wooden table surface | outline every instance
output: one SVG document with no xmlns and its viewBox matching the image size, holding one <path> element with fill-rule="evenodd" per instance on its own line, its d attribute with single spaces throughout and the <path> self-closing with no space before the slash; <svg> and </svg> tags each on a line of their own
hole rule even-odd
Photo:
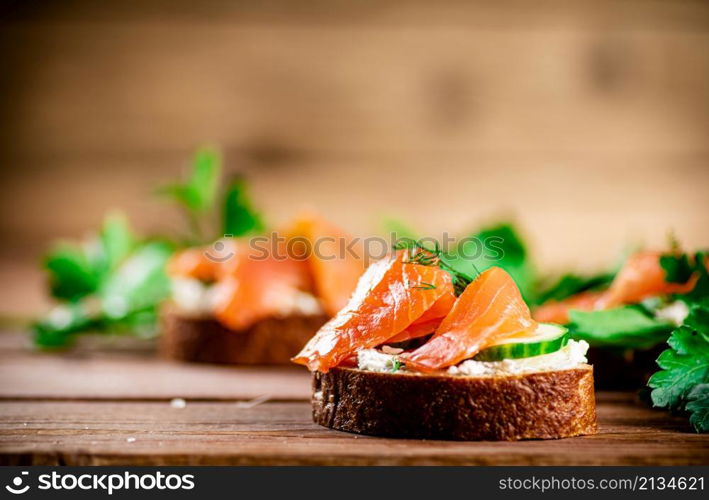
<svg viewBox="0 0 709 500">
<path fill-rule="evenodd" d="M 67 354 L 44 354 L 30 351 L 22 333 L 0 333 L 0 464 L 141 465 L 198 464 L 271 465 L 413 465 L 434 464 L 457 465 L 547 465 L 603 464 L 626 465 L 709 464 L 709 436 L 694 434 L 684 419 L 645 407 L 633 393 L 597 393 L 600 430 L 598 435 L 550 441 L 500 442 L 461 442 L 394 440 L 354 435 L 325 429 L 310 422 L 309 374 L 297 369 L 238 368 L 170 363 L 154 359 L 150 346 L 120 346 L 81 349 Z M 184 408 L 170 404 L 173 397 L 187 400 Z"/>
</svg>

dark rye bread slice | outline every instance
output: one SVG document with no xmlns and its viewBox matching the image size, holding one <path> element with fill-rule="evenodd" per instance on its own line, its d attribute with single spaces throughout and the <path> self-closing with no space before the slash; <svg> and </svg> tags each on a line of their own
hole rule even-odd
<svg viewBox="0 0 709 500">
<path fill-rule="evenodd" d="M 508 440 L 561 438 L 595 433 L 597 429 L 592 366 L 582 365 L 578 368 L 510 376 L 488 377 L 454 376 L 445 374 L 382 373 L 346 368 L 336 368 L 326 373 L 313 373 L 313 418 L 316 423 L 338 430 L 379 436 L 403 438 L 456 440 Z"/>
<path fill-rule="evenodd" d="M 178 311 L 173 307 L 165 307 L 161 312 L 160 322 L 161 329 L 158 347 L 159 354 L 164 358 L 183 361 L 225 364 L 264 365 L 291 365 L 290 358 L 297 354 L 307 342 L 328 319 L 326 315 L 294 315 L 283 317 L 270 317 L 259 321 L 246 329 L 236 331 L 226 328 L 213 318 L 193 316 Z"/>
</svg>

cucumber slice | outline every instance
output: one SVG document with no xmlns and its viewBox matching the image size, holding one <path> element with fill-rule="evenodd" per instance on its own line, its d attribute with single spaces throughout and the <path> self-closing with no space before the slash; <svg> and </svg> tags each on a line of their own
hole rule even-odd
<svg viewBox="0 0 709 500">
<path fill-rule="evenodd" d="M 477 361 L 500 361 L 506 359 L 516 359 L 536 356 L 551 353 L 557 351 L 565 346 L 569 339 L 568 330 L 560 325 L 540 323 L 533 335 L 510 343 L 510 339 L 506 339 L 502 343 L 491 346 L 479 352 L 473 359 Z"/>
</svg>

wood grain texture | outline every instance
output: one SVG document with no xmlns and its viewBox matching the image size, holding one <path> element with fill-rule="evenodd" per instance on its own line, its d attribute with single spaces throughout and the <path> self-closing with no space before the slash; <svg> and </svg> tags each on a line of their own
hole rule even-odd
<svg viewBox="0 0 709 500">
<path fill-rule="evenodd" d="M 281 221 L 304 204 L 311 204 L 353 232 L 372 234 L 377 213 L 404 214 L 425 233 L 464 230 L 485 218 L 516 213 L 535 241 L 542 265 L 563 267 L 577 255 L 573 264 L 590 267 L 609 264 L 625 244 L 662 245 L 670 227 L 690 247 L 709 245 L 709 215 L 703 207 L 709 183 L 707 137 L 709 130 L 709 3 L 696 1 L 574 0 L 475 2 L 457 1 L 299 1 L 106 1 L 73 0 L 44 7 L 14 1 L 16 11 L 0 18 L 0 55 L 7 69 L 0 74 L 0 162 L 11 167 L 0 170 L 0 238 L 7 242 L 0 253 L 32 265 L 52 237 L 76 237 L 97 225 L 106 209 L 123 207 L 141 230 L 169 232 L 180 226 L 181 218 L 145 196 L 158 184 L 177 175 L 194 145 L 208 140 L 223 145 L 230 170 L 248 173 L 255 197 L 273 222 Z M 0 312 L 35 307 L 38 301 L 0 297 Z M 14 263 L 0 264 L 0 279 L 13 276 Z M 411 203 L 421 197 L 446 203 Z"/>
<path fill-rule="evenodd" d="M 501 151 L 537 153 L 547 151 L 673 152 L 706 151 L 705 145 L 709 35 L 708 31 L 614 30 L 553 29 L 535 30 L 426 25 L 402 26 L 282 25 L 203 23 L 151 22 L 71 22 L 6 25 L 1 47 L 15 68 L 3 105 L 14 126 L 3 131 L 3 154 L 18 158 L 75 158 L 89 154 L 142 153 L 189 148 L 195 141 L 210 140 L 243 151 L 259 162 L 270 159 L 293 160 L 313 156 L 406 151 L 464 152 Z"/>
<path fill-rule="evenodd" d="M 26 348 L 24 334 L 0 334 L 0 464 L 131 464 L 150 465 L 185 464 L 293 465 L 314 464 L 334 465 L 493 464 L 709 464 L 709 436 L 693 434 L 685 418 L 668 416 L 665 412 L 650 410 L 629 393 L 597 393 L 599 435 L 553 441 L 526 441 L 517 443 L 420 441 L 373 438 L 329 430 L 312 423 L 310 377 L 304 370 L 234 368 L 161 362 L 143 345 L 118 344 L 109 349 L 98 339 L 82 343 L 76 351 L 62 355 L 31 352 Z M 173 408 L 169 403 L 175 397 L 187 399 L 186 408 Z"/>
<path fill-rule="evenodd" d="M 47 355 L 36 357 L 21 356 L 10 358 L 0 358 L 0 399 L 136 399 L 143 400 L 173 398 L 225 400 L 234 399 L 250 399 L 265 395 L 277 400 L 303 400 L 310 397 L 310 376 L 306 371 L 295 367 L 267 367 L 261 368 L 213 366 L 170 362 L 154 359 L 135 360 L 121 359 L 101 359 L 62 357 Z"/>
<path fill-rule="evenodd" d="M 329 430 L 312 424 L 309 402 L 265 403 L 252 408 L 244 408 L 238 403 L 190 403 L 183 409 L 171 408 L 167 403 L 93 402 L 0 402 L 0 464 L 126 465 L 208 464 L 237 465 L 598 465 L 672 465 L 709 463 L 709 437 L 695 434 L 688 430 L 685 419 L 668 417 L 663 413 L 644 408 L 629 395 L 598 394 L 600 430 L 598 435 L 551 441 L 499 442 L 461 442 L 396 440 L 366 437 Z"/>
<path fill-rule="evenodd" d="M 26 2 L 15 2 L 6 14 L 19 21 L 67 21 L 76 20 L 98 22 L 114 21 L 163 20 L 182 22 L 209 21 L 219 23 L 267 23 L 293 25 L 335 23 L 339 25 L 358 25 L 375 23 L 387 26 L 431 24 L 537 28 L 555 26 L 562 24 L 588 28 L 621 26 L 646 27 L 669 30 L 691 27 L 702 28 L 707 20 L 707 10 L 702 3 L 692 0 L 676 0 L 669 2 L 658 0 L 541 0 L 532 9 L 525 0 L 499 0 L 493 3 L 462 0 L 440 0 L 434 3 L 424 0 L 337 0 L 335 9 L 330 0 L 306 0 L 294 3 L 289 0 L 241 0 L 237 2 L 229 0 L 210 0 L 197 3 L 186 0 L 124 0 L 110 3 L 108 7 L 89 0 L 69 0 L 40 8 Z"/>
<path fill-rule="evenodd" d="M 179 398 L 205 400 L 248 400 L 263 396 L 273 400 L 305 400 L 310 398 L 310 375 L 306 370 L 295 367 L 233 367 L 173 362 L 157 359 L 153 343 L 123 337 L 113 338 L 86 338 L 73 350 L 63 353 L 48 353 L 36 352 L 31 349 L 28 332 L 2 332 L 0 336 L 0 399 L 146 400 Z"/>
</svg>

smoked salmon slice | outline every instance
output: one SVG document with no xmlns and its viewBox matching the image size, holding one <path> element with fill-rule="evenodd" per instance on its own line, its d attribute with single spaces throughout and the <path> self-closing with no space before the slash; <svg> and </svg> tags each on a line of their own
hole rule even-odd
<svg viewBox="0 0 709 500">
<path fill-rule="evenodd" d="M 333 316 L 345 306 L 356 287 L 359 279 L 365 270 L 364 253 L 361 245 L 349 235 L 316 214 L 307 213 L 300 216 L 286 233 L 294 242 L 297 237 L 302 244 L 305 257 L 313 277 L 315 292 L 322 304 L 323 308 L 328 315 Z"/>
<path fill-rule="evenodd" d="M 304 292 L 309 292 L 312 286 L 306 263 L 301 261 L 272 255 L 264 256 L 257 251 L 241 246 L 232 258 L 223 263 L 220 270 L 219 288 L 215 305 L 215 316 L 224 325 L 235 330 L 246 328 L 258 320 L 271 316 L 279 316 L 291 314 L 300 307 L 305 296 Z"/>
<path fill-rule="evenodd" d="M 206 282 L 214 281 L 217 276 L 217 270 L 219 263 L 214 260 L 210 259 L 206 256 L 207 248 L 198 247 L 196 248 L 189 248 L 176 253 L 169 259 L 166 270 L 169 276 L 191 278 Z"/>
<path fill-rule="evenodd" d="M 606 309 L 620 305 L 637 303 L 647 298 L 662 295 L 677 293 L 686 293 L 692 290 L 695 284 L 695 279 L 690 279 L 686 284 L 667 283 L 666 274 L 660 263 L 662 253 L 653 251 L 645 251 L 636 253 L 629 257 L 623 267 L 614 279 L 606 293 L 600 301 L 600 307 Z"/>
<path fill-rule="evenodd" d="M 604 291 L 589 291 L 580 293 L 561 301 L 549 301 L 535 310 L 533 316 L 539 322 L 569 323 L 569 310 L 591 311 L 608 309 L 622 305 L 639 303 L 647 298 L 677 293 L 686 293 L 692 290 L 696 283 L 696 276 L 683 284 L 667 283 L 665 271 L 660 264 L 661 252 L 651 251 L 642 251 L 630 256 L 613 280 L 609 288 Z"/>
<path fill-rule="evenodd" d="M 451 276 L 437 266 L 429 266 L 408 262 L 408 251 L 402 250 L 371 265 L 361 277 L 354 293 L 347 304 L 334 318 L 324 325 L 292 361 L 305 365 L 312 371 L 326 372 L 351 356 L 356 350 L 376 347 L 403 331 L 418 319 L 444 295 L 453 292 Z"/>
<path fill-rule="evenodd" d="M 605 292 L 593 291 L 587 291 L 579 293 L 561 301 L 550 301 L 539 307 L 533 312 L 534 319 L 539 322 L 548 322 L 552 323 L 565 324 L 569 322 L 569 310 L 593 311 L 597 309 L 605 296 Z"/>
<path fill-rule="evenodd" d="M 524 335 L 535 330 L 538 324 L 532 318 L 528 307 L 522 298 L 519 289 L 508 273 L 497 267 L 492 267 L 482 273 L 468 285 L 458 298 L 450 312 L 443 320 L 432 338 L 425 344 L 413 351 L 400 355 L 400 359 L 408 366 L 424 371 L 430 371 L 451 366 L 472 357 L 485 347 L 505 338 Z"/>
<path fill-rule="evenodd" d="M 214 315 L 224 325 L 233 329 L 242 329 L 263 318 L 274 315 L 286 315 L 298 310 L 300 305 L 309 302 L 309 312 L 323 308 L 331 317 L 345 306 L 364 270 L 363 250 L 354 239 L 314 213 L 308 213 L 298 218 L 276 238 L 254 245 L 242 240 L 223 239 L 211 246 L 186 249 L 174 255 L 168 264 L 167 271 L 170 276 L 196 279 L 205 282 L 216 282 L 215 305 Z"/>
<path fill-rule="evenodd" d="M 394 343 L 406 341 L 433 333 L 438 327 L 443 319 L 451 310 L 456 300 L 455 294 L 451 291 L 441 296 L 420 318 L 415 321 L 404 331 L 389 339 L 388 343 Z"/>
</svg>

